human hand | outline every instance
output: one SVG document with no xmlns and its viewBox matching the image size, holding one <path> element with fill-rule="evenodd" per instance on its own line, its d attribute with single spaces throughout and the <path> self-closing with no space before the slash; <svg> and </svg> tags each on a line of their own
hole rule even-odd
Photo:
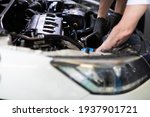
<svg viewBox="0 0 150 117">
<path fill-rule="evenodd" d="M 102 45 L 97 48 L 95 52 L 110 52 L 112 49 L 117 47 L 127 41 L 128 37 L 129 38 L 131 34 L 132 33 L 128 32 L 128 29 L 124 27 L 121 26 L 123 25 L 120 25 L 113 28 L 113 29 L 107 38 L 103 43 Z"/>
</svg>

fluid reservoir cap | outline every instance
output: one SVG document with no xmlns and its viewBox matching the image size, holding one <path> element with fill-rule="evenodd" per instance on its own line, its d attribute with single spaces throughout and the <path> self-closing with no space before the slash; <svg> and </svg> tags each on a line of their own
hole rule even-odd
<svg viewBox="0 0 150 117">
<path fill-rule="evenodd" d="M 83 52 L 90 53 L 94 52 L 94 48 L 90 48 L 86 47 L 88 48 L 82 48 L 81 51 Z"/>
</svg>

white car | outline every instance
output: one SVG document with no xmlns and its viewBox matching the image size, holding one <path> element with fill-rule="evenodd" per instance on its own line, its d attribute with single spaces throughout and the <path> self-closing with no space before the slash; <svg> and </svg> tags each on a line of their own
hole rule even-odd
<svg viewBox="0 0 150 117">
<path fill-rule="evenodd" d="M 43 100 L 52 99 L 83 99 L 81 100 L 90 99 L 106 100 L 136 99 L 150 99 L 149 89 L 150 85 L 150 53 L 149 55 L 150 43 L 142 38 L 141 33 L 137 32 L 123 45 L 110 53 L 104 53 L 100 55 L 93 53 L 89 54 L 92 50 L 84 40 L 88 34 L 92 34 L 92 31 L 95 13 L 93 9 L 90 9 L 88 2 L 84 2 L 84 4 L 80 4 L 70 0 L 60 1 L 56 0 L 52 1 L 45 1 L 37 0 L 35 2 L 24 0 L 16 1 L 14 0 L 0 1 L 1 14 L 0 41 L 0 99 L 12 99 L 16 100 L 29 99 Z M 88 25 L 89 19 L 90 17 L 90 22 Z M 79 50 L 83 47 L 82 51 Z"/>
</svg>

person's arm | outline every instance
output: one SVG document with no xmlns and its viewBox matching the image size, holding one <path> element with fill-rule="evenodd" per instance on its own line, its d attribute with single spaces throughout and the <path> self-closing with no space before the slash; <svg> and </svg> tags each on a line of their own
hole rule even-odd
<svg viewBox="0 0 150 117">
<path fill-rule="evenodd" d="M 111 49 L 116 47 L 125 42 L 131 35 L 135 29 L 139 20 L 143 15 L 147 9 L 148 6 L 146 5 L 128 5 L 125 10 L 124 14 L 121 20 L 118 25 L 115 26 L 106 40 L 96 51 L 96 52 L 108 50 L 112 50 Z"/>
<path fill-rule="evenodd" d="M 116 0 L 115 11 L 115 13 L 119 13 L 119 14 L 123 15 L 124 11 L 126 6 L 127 0 Z"/>
<path fill-rule="evenodd" d="M 94 39 L 89 38 L 86 40 L 88 44 L 89 43 L 93 43 L 93 47 L 96 48 L 100 45 L 102 41 L 102 37 L 108 33 L 107 22 L 106 18 L 108 13 L 108 11 L 111 5 L 114 0 L 100 0 L 98 13 L 97 16 L 97 20 L 96 18 L 93 31 L 95 34 L 96 38 Z"/>
<path fill-rule="evenodd" d="M 98 13 L 97 17 L 100 18 L 106 18 L 108 11 L 110 7 L 114 0 L 100 0 Z"/>
</svg>

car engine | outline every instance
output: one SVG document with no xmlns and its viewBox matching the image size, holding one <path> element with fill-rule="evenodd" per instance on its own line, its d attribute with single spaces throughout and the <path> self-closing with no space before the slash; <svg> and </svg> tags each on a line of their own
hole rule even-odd
<svg viewBox="0 0 150 117">
<path fill-rule="evenodd" d="M 86 48 L 86 52 L 88 53 L 90 48 L 96 49 L 102 42 L 99 41 L 94 34 L 93 29 L 97 15 L 98 5 L 87 4 L 86 0 L 81 1 L 79 0 L 0 0 L 0 36 L 6 35 L 10 35 L 10 39 L 8 44 L 13 46 L 20 47 L 26 47 L 34 50 L 51 51 L 66 49 L 81 50 L 82 48 Z M 141 33 L 135 31 L 135 33 L 131 36 L 129 40 L 119 47 L 114 49 L 111 53 L 120 54 L 140 54 L 149 51 L 149 41 L 148 43 L 144 41 Z M 108 34 L 103 38 L 104 42 Z M 112 11 L 111 10 L 109 14 L 110 16 Z"/>
<path fill-rule="evenodd" d="M 65 49 L 80 49 L 84 47 L 84 43 L 81 39 L 85 36 L 89 35 L 92 31 L 93 30 L 94 22 L 96 14 L 86 6 L 80 4 L 80 5 L 76 2 L 72 0 L 1 0 L 0 3 L 0 11 L 1 15 L 0 20 L 0 35 L 3 35 L 10 34 L 11 38 L 11 44 L 15 46 L 24 47 L 26 47 L 37 50 L 50 51 Z"/>
</svg>

